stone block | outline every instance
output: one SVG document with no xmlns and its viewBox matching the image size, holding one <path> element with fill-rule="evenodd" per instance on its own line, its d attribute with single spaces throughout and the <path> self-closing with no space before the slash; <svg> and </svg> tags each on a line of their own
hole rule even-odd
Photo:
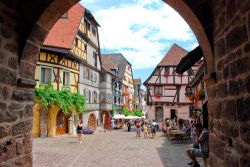
<svg viewBox="0 0 250 167">
<path fill-rule="evenodd" d="M 15 85 L 16 83 L 16 73 L 9 70 L 5 68 L 0 68 L 0 82 L 3 83 L 10 85 Z"/>
<path fill-rule="evenodd" d="M 242 25 L 240 26 L 236 26 L 227 34 L 226 38 L 225 42 L 226 40 L 226 50 L 229 52 L 237 47 L 238 47 L 242 44 L 248 40 L 248 37 L 246 25 Z"/>
<path fill-rule="evenodd" d="M 250 124 L 245 123 L 241 125 L 240 128 L 240 132 L 241 138 L 245 143 L 250 144 Z"/>
<path fill-rule="evenodd" d="M 5 28 L 1 28 L 0 31 L 0 36 L 2 36 L 7 39 L 11 37 L 11 34 L 9 30 Z"/>
<path fill-rule="evenodd" d="M 225 80 L 229 78 L 230 72 L 229 74 L 230 70 L 230 66 L 228 65 L 226 65 L 223 70 L 223 79 L 225 79 Z"/>
<path fill-rule="evenodd" d="M 24 147 L 25 149 L 24 150 L 25 154 L 32 153 L 32 138 L 33 138 L 31 134 L 32 133 L 27 133 L 23 136 L 25 137 L 24 140 Z"/>
<path fill-rule="evenodd" d="M 10 57 L 8 60 L 8 66 L 13 69 L 17 69 L 18 63 L 18 59 L 14 57 Z"/>
<path fill-rule="evenodd" d="M 22 137 L 20 137 L 16 139 L 16 154 L 19 155 L 23 154 L 24 152 L 24 138 Z"/>
<path fill-rule="evenodd" d="M 242 122 L 248 121 L 250 118 L 250 113 L 249 115 L 250 111 L 249 105 L 250 103 L 250 97 L 244 98 L 245 97 L 240 97 L 242 98 L 236 99 L 236 108 L 237 112 L 236 117 L 237 115 L 237 120 L 238 120 Z"/>
<path fill-rule="evenodd" d="M 228 93 L 228 94 L 232 96 L 236 96 L 239 95 L 239 87 L 242 85 L 238 85 L 238 82 L 236 81 L 231 80 L 230 82 L 229 80 Z"/>
<path fill-rule="evenodd" d="M 243 144 L 242 142 L 238 141 L 236 141 L 233 145 L 233 146 L 238 153 L 242 155 L 245 154 L 249 153 L 250 151 L 250 147 L 248 147 L 248 146 Z"/>
<path fill-rule="evenodd" d="M 5 103 L 1 103 L 0 101 L 0 111 L 5 110 L 6 110 L 7 106 L 7 104 Z"/>
<path fill-rule="evenodd" d="M 32 128 L 32 120 L 25 120 L 27 121 L 20 122 L 13 125 L 12 130 L 12 136 L 14 136 L 25 133 L 30 132 Z"/>
<path fill-rule="evenodd" d="M 250 93 L 250 75 L 248 76 L 244 79 L 244 85 L 247 92 Z"/>
<path fill-rule="evenodd" d="M 17 54 L 18 48 L 18 46 L 14 43 L 8 43 L 4 45 L 4 49 L 8 50 L 10 53 Z"/>
<path fill-rule="evenodd" d="M 34 89 L 27 89 L 29 90 L 25 89 L 18 89 L 14 90 L 12 95 L 12 99 L 14 99 L 18 101 L 33 101 L 34 99 Z"/>
<path fill-rule="evenodd" d="M 225 40 L 222 38 L 216 42 L 215 45 L 215 55 L 217 59 L 218 59 L 224 56 L 225 54 Z"/>
<path fill-rule="evenodd" d="M 209 145 L 210 149 L 219 159 L 223 160 L 224 158 L 224 151 L 225 143 L 223 142 L 218 138 L 214 135 L 209 134 Z"/>
<path fill-rule="evenodd" d="M 34 79 L 36 64 L 34 63 L 32 63 L 28 61 L 25 61 L 21 60 L 20 67 L 21 75 L 24 79 L 25 78 L 33 80 L 31 79 L 35 80 Z"/>
<path fill-rule="evenodd" d="M 0 60 L 0 64 L 5 64 L 7 61 L 7 54 L 1 51 L 0 50 L 0 55 L 1 59 Z"/>
<path fill-rule="evenodd" d="M 5 126 L 0 126 L 0 139 L 5 137 L 9 135 L 8 131 Z"/>
<path fill-rule="evenodd" d="M 222 112 L 225 119 L 232 121 L 236 121 L 236 112 L 237 114 L 236 110 L 236 106 L 235 101 L 234 99 L 230 100 L 224 101 L 226 102 L 222 104 L 223 108 L 222 106 Z"/>
<path fill-rule="evenodd" d="M 224 160 L 224 166 L 229 167 L 239 167 L 239 162 L 238 157 L 233 156 L 229 155 L 225 155 Z"/>
<path fill-rule="evenodd" d="M 23 55 L 22 53 L 22 57 L 21 59 L 28 62 L 35 64 L 37 63 L 38 58 L 40 49 L 39 47 L 35 45 L 30 42 L 27 42 L 24 48 Z"/>
<path fill-rule="evenodd" d="M 30 40 L 34 42 L 39 45 L 42 45 L 48 33 L 48 31 L 44 29 L 44 28 L 37 24 L 36 24 L 33 29 L 30 35 Z M 37 55 L 38 57 L 38 54 Z"/>
<path fill-rule="evenodd" d="M 240 160 L 240 167 L 249 167 L 250 165 L 250 156 L 245 155 L 241 157 Z"/>
<path fill-rule="evenodd" d="M 243 52 L 248 53 L 250 52 L 250 42 L 249 42 L 245 45 L 244 50 L 245 51 Z M 250 17 L 249 16 L 249 18 L 250 18 Z M 250 19 L 249 20 L 250 22 Z"/>
<path fill-rule="evenodd" d="M 13 138 L 9 138 L 5 140 L 1 140 L 0 143 L 0 153 L 3 153 L 1 154 L 0 155 L 0 162 L 4 162 L 9 160 L 13 158 L 14 156 L 15 158 L 16 152 L 16 144 L 14 139 Z"/>
<path fill-rule="evenodd" d="M 8 107 L 8 108 L 10 111 L 14 110 L 18 110 L 22 108 L 23 106 L 23 104 L 19 103 L 11 103 Z"/>
<path fill-rule="evenodd" d="M 11 112 L 5 111 L 3 112 L 4 111 L 0 112 L 0 123 L 7 122 L 7 123 L 14 122 L 18 119 L 18 117 L 16 113 L 17 112 Z"/>
<path fill-rule="evenodd" d="M 227 96 L 227 83 L 225 82 L 226 83 L 221 83 L 217 85 L 217 96 L 222 98 Z"/>
<path fill-rule="evenodd" d="M 33 165 L 32 156 L 31 152 L 30 154 L 25 154 L 27 155 L 20 156 L 17 158 L 15 160 L 13 165 L 15 166 L 19 166 L 32 167 Z"/>
<path fill-rule="evenodd" d="M 33 104 L 27 104 L 25 107 L 24 111 L 24 115 L 27 119 L 27 117 L 32 117 L 33 115 Z"/>
<path fill-rule="evenodd" d="M 249 69 L 250 58 L 246 57 L 242 57 L 244 58 L 238 59 L 235 61 L 231 63 L 230 64 L 230 69 L 231 77 L 234 78 L 238 75 L 239 75 L 248 71 Z"/>
</svg>

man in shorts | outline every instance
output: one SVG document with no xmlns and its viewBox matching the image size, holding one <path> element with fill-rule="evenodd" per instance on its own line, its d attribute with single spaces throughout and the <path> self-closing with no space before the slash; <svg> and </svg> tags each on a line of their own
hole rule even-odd
<svg viewBox="0 0 250 167">
<path fill-rule="evenodd" d="M 192 167 L 200 167 L 199 163 L 197 162 L 196 157 L 199 157 L 204 159 L 208 158 L 209 151 L 208 142 L 208 131 L 207 129 L 202 127 L 202 124 L 198 123 L 196 124 L 195 125 L 195 130 L 196 134 L 200 134 L 196 141 L 199 145 L 199 149 L 195 148 L 188 148 L 186 151 L 188 157 L 193 161 L 187 164 L 192 165 L 194 166 Z"/>
</svg>

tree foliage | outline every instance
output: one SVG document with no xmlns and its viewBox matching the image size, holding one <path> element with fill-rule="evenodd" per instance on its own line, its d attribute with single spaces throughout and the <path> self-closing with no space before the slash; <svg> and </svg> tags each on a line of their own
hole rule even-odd
<svg viewBox="0 0 250 167">
<path fill-rule="evenodd" d="M 136 116 L 140 117 L 143 116 L 142 110 L 140 109 L 136 109 L 135 112 L 131 110 L 130 111 L 127 107 L 123 107 L 122 110 L 123 115 L 128 116 Z"/>
<path fill-rule="evenodd" d="M 61 90 L 59 91 L 55 90 L 54 91 L 50 85 L 46 85 L 46 86 L 39 88 L 35 88 L 35 100 L 41 103 L 42 106 L 46 109 L 47 109 L 53 105 L 58 105 L 62 110 L 65 114 L 67 114 L 71 112 L 73 107 L 77 108 L 76 109 L 76 112 L 83 112 L 85 111 L 86 103 L 85 97 L 81 95 L 78 93 L 73 93 L 68 90 Z"/>
</svg>

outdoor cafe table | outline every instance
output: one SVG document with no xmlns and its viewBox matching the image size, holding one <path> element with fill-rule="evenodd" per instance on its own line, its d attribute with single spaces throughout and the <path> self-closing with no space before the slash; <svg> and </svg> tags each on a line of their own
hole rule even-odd
<svg viewBox="0 0 250 167">
<path fill-rule="evenodd" d="M 179 130 L 170 130 L 169 135 L 170 140 L 173 141 L 179 141 L 177 142 L 183 141 L 183 136 L 184 136 L 186 132 Z"/>
</svg>

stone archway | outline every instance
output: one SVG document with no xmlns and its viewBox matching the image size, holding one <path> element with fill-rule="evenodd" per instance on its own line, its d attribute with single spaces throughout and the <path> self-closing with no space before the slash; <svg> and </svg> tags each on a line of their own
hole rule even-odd
<svg viewBox="0 0 250 167">
<path fill-rule="evenodd" d="M 97 121 L 96 117 L 94 113 L 92 113 L 89 115 L 88 122 L 88 128 L 95 130 L 97 126 Z"/>
<path fill-rule="evenodd" d="M 163 0 L 168 4 L 178 11 L 182 17 L 186 20 L 194 32 L 205 56 L 207 73 L 207 79 L 211 78 L 211 73 L 216 72 L 217 76 L 217 82 L 208 86 L 209 94 L 209 102 L 208 106 L 210 138 L 210 155 L 209 164 L 212 166 L 227 166 L 227 164 L 238 166 L 244 166 L 249 162 L 248 158 L 245 154 L 246 150 L 250 150 L 249 141 L 249 112 L 248 107 L 250 96 L 250 91 L 249 87 L 250 83 L 249 65 L 250 43 L 250 20 L 249 11 L 250 1 L 229 1 L 223 0 L 219 1 L 195 0 L 190 1 L 184 0 Z M 60 16 L 69 9 L 72 5 L 76 4 L 79 0 L 40 0 L 32 1 L 11 0 L 0 2 L 0 24 L 1 28 L 0 39 L 0 127 L 1 134 L 0 139 L 0 146 L 3 151 L 0 155 L 0 164 L 12 166 L 16 165 L 23 166 L 32 166 L 32 138 L 31 134 L 32 126 L 33 88 L 35 86 L 34 73 L 37 59 L 40 47 L 50 29 Z"/>
</svg>

